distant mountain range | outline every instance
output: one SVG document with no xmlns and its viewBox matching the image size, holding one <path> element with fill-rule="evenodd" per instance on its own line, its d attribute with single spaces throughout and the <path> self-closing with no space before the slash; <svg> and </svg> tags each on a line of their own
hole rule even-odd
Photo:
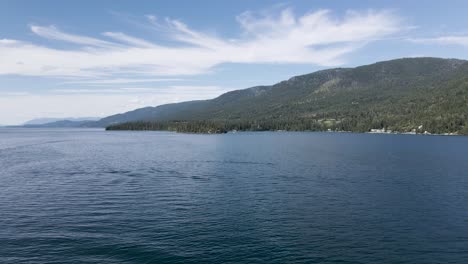
<svg viewBox="0 0 468 264">
<path fill-rule="evenodd" d="M 66 121 L 64 120 L 73 121 L 96 121 L 102 118 L 97 117 L 87 117 L 77 118 L 70 117 L 66 118 L 39 118 L 30 120 L 24 123 L 23 125 L 41 125 L 55 122 L 60 121 Z"/>
<path fill-rule="evenodd" d="M 101 118 L 95 117 L 84 117 L 80 118 L 42 118 L 34 119 L 26 122 L 21 126 L 28 127 L 82 127 L 87 123 L 95 121 L 97 121 Z"/>
<path fill-rule="evenodd" d="M 319 71 L 309 74 L 294 77 L 271 86 L 259 86 L 241 90 L 232 91 L 210 100 L 192 101 L 144 108 L 103 118 L 97 121 L 85 122 L 79 126 L 94 127 L 107 127 L 111 129 L 138 129 L 171 130 L 189 132 L 203 132 L 233 130 L 328 130 L 366 132 L 372 130 L 423 133 L 445 133 L 468 134 L 468 61 L 455 59 L 427 58 L 404 58 L 352 68 L 338 68 Z"/>
</svg>

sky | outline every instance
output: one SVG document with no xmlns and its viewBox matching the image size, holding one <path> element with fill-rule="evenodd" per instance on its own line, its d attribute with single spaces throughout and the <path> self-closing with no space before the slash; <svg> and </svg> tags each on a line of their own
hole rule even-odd
<svg viewBox="0 0 468 264">
<path fill-rule="evenodd" d="M 228 1 L 153 1 L 91 0 L 75 1 L 44 0 L 38 1 L 0 0 L 0 125 L 20 124 L 35 118 L 102 117 L 143 107 L 190 100 L 210 99 L 228 91 L 260 85 L 270 85 L 294 76 L 334 67 L 352 67 L 397 58 L 422 56 L 468 59 L 468 1 L 250 1 L 246 0 Z"/>
</svg>

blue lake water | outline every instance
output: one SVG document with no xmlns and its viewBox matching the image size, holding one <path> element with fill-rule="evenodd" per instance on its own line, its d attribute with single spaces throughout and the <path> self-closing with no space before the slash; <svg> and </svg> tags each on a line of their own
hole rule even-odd
<svg viewBox="0 0 468 264">
<path fill-rule="evenodd" d="M 0 263 L 468 263 L 468 137 L 318 133 L 240 133 L 220 135 L 198 135 L 161 132 L 106 132 L 101 130 L 53 129 L 0 129 Z"/>
</svg>

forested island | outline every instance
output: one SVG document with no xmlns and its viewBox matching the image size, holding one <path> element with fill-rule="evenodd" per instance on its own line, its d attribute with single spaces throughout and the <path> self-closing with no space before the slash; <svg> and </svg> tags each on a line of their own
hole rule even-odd
<svg viewBox="0 0 468 264">
<path fill-rule="evenodd" d="M 224 133 L 228 131 L 326 131 L 419 133 L 432 134 L 468 134 L 468 62 L 464 60 L 432 58 L 404 58 L 353 68 L 335 68 L 295 77 L 271 86 L 261 86 L 229 92 L 211 100 L 195 101 L 142 108 L 122 114 L 111 116 L 92 123 L 95 126 L 105 126 L 109 130 L 164 130 L 195 133 Z"/>
</svg>

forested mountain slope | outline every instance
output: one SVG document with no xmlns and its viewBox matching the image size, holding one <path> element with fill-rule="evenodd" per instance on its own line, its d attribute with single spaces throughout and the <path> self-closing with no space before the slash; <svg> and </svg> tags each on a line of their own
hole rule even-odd
<svg viewBox="0 0 468 264">
<path fill-rule="evenodd" d="M 190 132 L 205 132 L 203 126 L 208 126 L 222 130 L 227 129 L 256 130 L 320 130 L 365 131 L 384 128 L 402 132 L 412 131 L 417 128 L 417 132 L 444 133 L 466 133 L 468 121 L 468 62 L 463 60 L 431 58 L 404 58 L 353 68 L 339 68 L 320 71 L 305 75 L 295 77 L 271 86 L 261 86 L 229 92 L 211 100 L 195 101 L 144 108 L 102 119 L 93 125 L 105 126 L 138 121 L 144 122 L 114 126 L 113 129 L 163 129 L 170 126 L 175 130 L 186 130 L 189 122 Z M 148 123 L 153 123 L 153 128 Z"/>
</svg>

